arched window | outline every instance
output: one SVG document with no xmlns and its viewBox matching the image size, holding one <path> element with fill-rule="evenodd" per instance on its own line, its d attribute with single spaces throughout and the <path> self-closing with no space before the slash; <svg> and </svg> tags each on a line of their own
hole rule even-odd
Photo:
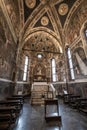
<svg viewBox="0 0 87 130">
<path fill-rule="evenodd" d="M 56 66 L 55 59 L 52 59 L 52 79 L 54 83 L 56 80 Z"/>
<path fill-rule="evenodd" d="M 27 74 L 28 70 L 27 72 L 28 68 L 28 64 L 29 60 L 28 56 L 25 56 L 25 61 L 24 68 L 23 81 L 26 81 L 27 79 Z"/>
<path fill-rule="evenodd" d="M 69 66 L 71 78 L 73 81 L 75 78 L 74 71 L 72 61 L 70 48 L 68 48 L 68 56 Z"/>
</svg>

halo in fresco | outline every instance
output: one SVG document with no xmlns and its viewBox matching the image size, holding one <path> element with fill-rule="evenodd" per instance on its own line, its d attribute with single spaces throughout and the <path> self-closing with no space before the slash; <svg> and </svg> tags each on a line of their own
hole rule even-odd
<svg viewBox="0 0 87 130">
<path fill-rule="evenodd" d="M 31 8 L 31 9 L 35 7 L 36 3 L 36 0 L 25 0 L 25 4 L 26 2 L 27 7 Z"/>
<path fill-rule="evenodd" d="M 63 3 L 59 6 L 58 11 L 60 15 L 66 15 L 68 11 L 68 5 L 65 3 Z"/>
<path fill-rule="evenodd" d="M 49 20 L 47 16 L 43 16 L 41 20 L 41 24 L 44 26 L 48 25 L 49 21 Z"/>
</svg>

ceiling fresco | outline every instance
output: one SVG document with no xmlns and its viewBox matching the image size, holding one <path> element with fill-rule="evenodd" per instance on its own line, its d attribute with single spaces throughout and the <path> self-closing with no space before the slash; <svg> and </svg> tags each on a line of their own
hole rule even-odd
<svg viewBox="0 0 87 130">
<path fill-rule="evenodd" d="M 35 66 L 39 63 L 38 65 L 45 65 L 45 67 L 49 68 L 48 72 L 47 70 L 48 75 L 50 75 L 50 60 L 55 57 L 57 63 L 58 73 L 63 73 L 63 70 L 65 67 L 65 53 L 66 45 L 68 45 L 75 54 L 75 49 L 76 51 L 76 56 L 78 61 L 78 63 L 80 58 L 82 58 L 83 62 L 86 63 L 86 57 L 84 60 L 83 57 L 86 51 L 82 51 L 86 49 L 80 50 L 81 49 L 76 50 L 77 45 L 85 48 L 86 47 L 82 45 L 85 40 L 81 38 L 81 32 L 80 32 L 84 23 L 87 23 L 87 0 L 0 0 L 0 9 L 6 21 L 6 27 L 3 29 L 7 29 L 7 32 L 0 27 L 2 32 L 1 37 L 1 39 L 4 38 L 2 46 L 2 48 L 5 42 L 7 43 L 5 45 L 6 49 L 8 44 L 9 46 L 11 43 L 13 39 L 17 46 L 16 55 L 16 62 L 18 66 L 22 65 L 21 62 L 25 63 L 22 59 L 22 55 L 28 55 L 31 61 L 31 70 L 29 71 L 32 71 L 31 75 L 33 74 L 33 70 Z M 9 40 L 10 38 L 6 40 L 9 34 L 10 31 L 12 35 L 12 40 Z M 12 51 L 8 51 L 9 55 L 11 56 Z M 3 20 L 1 24 L 4 26 Z M 77 62 L 75 60 L 76 64 L 77 66 Z M 60 67 L 63 66 L 63 69 Z M 85 74 L 85 71 L 82 73 Z M 6 33 L 3 32 L 5 31 Z M 10 41 L 9 43 L 7 42 Z"/>
<path fill-rule="evenodd" d="M 59 47 L 58 47 L 61 53 L 63 50 L 63 46 L 64 46 L 66 42 L 70 42 L 69 37 L 68 38 L 69 33 L 69 31 L 71 36 L 70 27 L 74 29 L 75 20 L 78 13 L 78 10 L 75 14 L 75 11 L 82 5 L 82 1 L 84 3 L 87 1 L 85 0 L 4 0 L 4 4 L 5 6 L 14 29 L 16 33 L 18 40 L 19 38 L 20 46 L 19 46 L 22 50 L 22 48 L 27 42 L 27 41 L 31 40 L 30 37 L 33 36 L 33 40 L 35 36 L 33 35 L 38 35 L 39 32 L 39 38 L 41 32 L 44 32 L 45 40 L 47 36 L 50 35 L 49 37 L 53 37 L 53 43 L 54 45 L 54 42 L 56 47 L 56 43 L 57 43 Z M 71 24 L 68 22 L 72 21 L 72 23 Z M 68 26 L 68 25 L 70 25 L 69 29 Z M 3 0 L 1 0 L 2 2 L 3 4 Z M 55 42 L 56 40 L 58 41 L 56 42 Z M 67 32 L 68 29 L 68 34 Z M 4 9 L 4 6 L 3 7 Z"/>
<path fill-rule="evenodd" d="M 65 39 L 63 35 L 61 34 L 63 34 L 65 30 L 64 29 L 67 24 L 67 19 L 69 22 L 69 20 L 72 15 L 72 9 L 74 13 L 74 11 L 79 5 L 83 0 L 79 1 L 80 0 L 53 0 L 55 1 L 51 0 L 41 0 L 43 1 L 37 0 L 24 0 L 23 3 L 24 7 L 23 5 L 24 13 L 24 29 L 22 33 L 22 38 L 25 42 L 26 41 L 31 33 L 32 31 L 33 33 L 33 29 L 37 31 L 42 31 L 40 30 L 44 31 L 44 30 L 49 33 L 50 32 L 51 32 L 50 35 L 56 35 L 57 38 L 62 48 L 63 46 L 64 41 L 65 43 Z"/>
<path fill-rule="evenodd" d="M 51 1 L 53 0 L 48 0 L 48 2 L 45 1 L 47 0 L 43 0 L 46 2 L 43 3 L 39 1 L 41 0 L 23 0 L 24 4 L 24 16 L 25 22 L 26 22 L 28 18 L 32 15 L 32 11 L 33 13 L 40 8 L 40 5 L 43 5 L 43 8 L 45 8 L 45 11 L 43 12 L 48 12 L 48 10 L 51 10 L 52 13 L 56 12 L 57 17 L 59 17 L 62 27 L 63 27 L 67 16 L 70 10 L 76 1 L 76 0 L 71 1 L 73 0 L 57 0 L 57 2 L 54 0 L 56 2 Z M 43 14 L 40 14 L 40 18 L 41 16 Z M 42 8 L 41 9 L 42 11 Z"/>
</svg>

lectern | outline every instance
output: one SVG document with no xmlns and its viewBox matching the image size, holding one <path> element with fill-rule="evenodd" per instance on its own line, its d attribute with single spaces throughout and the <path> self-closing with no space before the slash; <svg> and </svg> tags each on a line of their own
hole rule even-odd
<svg viewBox="0 0 87 130">
<path fill-rule="evenodd" d="M 46 122 L 51 121 L 57 121 L 59 125 L 60 123 L 61 125 L 61 116 L 59 116 L 59 110 L 58 99 L 45 99 L 45 103 L 44 101 L 45 105 L 45 118 Z M 55 111 L 49 112 L 50 109 L 52 109 L 53 106 L 55 106 Z M 48 107 L 48 111 L 47 109 Z M 50 107 L 51 107 L 52 108 L 50 108 Z"/>
</svg>

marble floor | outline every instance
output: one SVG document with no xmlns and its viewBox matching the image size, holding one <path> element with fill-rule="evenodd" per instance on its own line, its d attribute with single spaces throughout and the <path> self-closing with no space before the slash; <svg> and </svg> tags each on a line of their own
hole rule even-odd
<svg viewBox="0 0 87 130">
<path fill-rule="evenodd" d="M 71 108 L 67 105 L 63 104 L 62 100 L 59 100 L 59 115 L 60 115 L 62 119 L 62 124 L 60 128 L 56 123 L 46 123 L 45 119 L 44 118 L 44 106 L 31 106 L 31 105 L 28 100 L 24 103 L 23 110 L 21 112 L 19 117 L 15 125 L 13 126 L 12 126 L 11 130 L 87 130 L 87 115 L 82 115 L 84 114 L 80 113 L 76 110 Z"/>
</svg>

